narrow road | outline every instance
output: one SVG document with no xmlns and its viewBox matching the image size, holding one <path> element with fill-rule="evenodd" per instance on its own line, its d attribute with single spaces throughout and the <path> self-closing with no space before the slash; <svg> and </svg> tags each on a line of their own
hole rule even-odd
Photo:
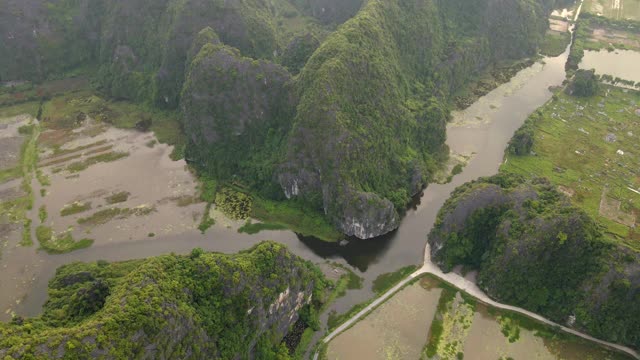
<svg viewBox="0 0 640 360">
<path fill-rule="evenodd" d="M 623 352 L 637 359 L 640 359 L 640 355 L 634 350 L 628 347 L 601 340 L 594 337 L 570 328 L 560 325 L 537 314 L 518 307 L 508 305 L 497 302 L 488 297 L 476 284 L 453 272 L 445 273 L 436 265 L 432 263 L 430 255 L 430 245 L 428 243 L 425 249 L 425 261 L 423 267 L 419 269 L 378 298 L 368 306 L 333 331 L 324 338 L 322 342 L 327 343 L 354 324 L 369 312 L 385 301 L 410 281 L 423 274 L 431 274 L 462 290 L 471 295 L 478 300 L 490 306 L 501 309 L 511 311 L 524 315 L 551 326 L 556 327 L 565 332 L 599 344 L 609 348 Z M 317 360 L 318 354 L 314 354 L 314 360 Z"/>
<path fill-rule="evenodd" d="M 346 330 L 353 325 L 368 313 L 387 300 L 408 283 L 414 279 L 424 274 L 431 274 L 454 286 L 459 289 L 464 291 L 480 301 L 490 306 L 501 309 L 515 312 L 529 317 L 548 325 L 558 328 L 565 332 L 627 354 L 637 359 L 640 359 L 640 354 L 635 350 L 625 346 L 601 340 L 589 335 L 573 329 L 560 325 L 537 314 L 518 307 L 504 304 L 495 301 L 490 298 L 473 282 L 455 273 L 445 273 L 436 265 L 431 262 L 430 246 L 428 242 L 425 248 L 424 265 L 418 270 L 379 297 L 366 307 L 326 336 L 322 341 L 326 344 L 342 332 Z M 581 13 L 584 0 L 581 0 L 576 12 L 574 21 L 577 21 Z M 319 359 L 317 351 L 314 355 L 313 360 Z"/>
</svg>

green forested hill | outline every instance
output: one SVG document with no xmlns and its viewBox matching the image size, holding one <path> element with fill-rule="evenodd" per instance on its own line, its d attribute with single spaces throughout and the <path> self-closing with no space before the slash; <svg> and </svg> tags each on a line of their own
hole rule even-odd
<svg viewBox="0 0 640 360">
<path fill-rule="evenodd" d="M 80 66 L 95 68 L 94 85 L 112 98 L 122 98 L 173 109 L 181 107 L 185 132 L 189 140 L 186 151 L 188 158 L 202 172 L 222 182 L 232 182 L 270 199 L 298 198 L 305 205 L 325 214 L 340 231 L 366 239 L 394 230 L 409 199 L 428 183 L 448 152 L 444 144 L 451 95 L 464 88 L 470 80 L 496 64 L 534 55 L 547 27 L 547 17 L 556 0 L 385 0 L 115 0 L 4 0 L 0 9 L 0 52 L 11 55 L 0 57 L 1 80 L 38 80 L 63 74 Z M 228 57 L 210 49 L 212 45 L 223 45 Z"/>
<path fill-rule="evenodd" d="M 0 323 L 0 359 L 83 359 L 90 358 L 113 359 L 151 358 L 210 359 L 288 359 L 288 351 L 280 342 L 300 313 L 321 299 L 325 284 L 322 275 L 313 265 L 291 254 L 283 246 L 272 243 L 262 243 L 250 250 L 234 255 L 207 253 L 195 249 L 190 256 L 169 255 L 120 263 L 76 263 L 61 267 L 49 284 L 49 299 L 41 316 L 33 319 L 16 318 L 10 323 Z"/>
<path fill-rule="evenodd" d="M 548 317 L 556 322 L 576 327 L 600 338 L 625 344 L 636 348 L 640 347 L 640 324 L 637 320 L 640 316 L 640 254 L 611 240 L 600 225 L 584 212 L 577 208 L 546 179 L 526 179 L 516 175 L 499 175 L 463 185 L 457 189 L 441 210 L 435 227 L 429 235 L 432 259 L 447 272 L 458 264 L 479 271 L 478 282 L 488 295 L 502 302 L 516 305 Z"/>
</svg>

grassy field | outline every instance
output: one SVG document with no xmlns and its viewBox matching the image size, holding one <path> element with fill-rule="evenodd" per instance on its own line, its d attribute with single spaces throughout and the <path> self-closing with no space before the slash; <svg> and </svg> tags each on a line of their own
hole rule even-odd
<svg viewBox="0 0 640 360">
<path fill-rule="evenodd" d="M 570 33 L 566 32 L 565 33 L 554 31 L 548 31 L 541 46 L 540 51 L 542 55 L 555 57 L 561 55 L 566 49 L 570 42 L 571 38 Z"/>
<path fill-rule="evenodd" d="M 305 236 L 313 236 L 325 241 L 334 242 L 342 238 L 342 236 L 322 213 L 314 209 L 311 209 L 301 204 L 294 201 L 285 201 L 279 202 L 263 199 L 256 196 L 253 200 L 253 205 L 251 217 L 261 221 L 271 227 L 281 225 L 290 229 L 295 232 Z M 245 227 L 244 230 L 251 230 Z"/>
<path fill-rule="evenodd" d="M 626 19 L 640 21 L 640 0 L 584 0 L 583 10 L 617 20 Z"/>
<path fill-rule="evenodd" d="M 96 94 L 92 90 L 86 89 L 55 97 L 44 104 L 43 111 L 44 126 L 53 129 L 73 129 L 82 113 L 99 121 L 119 128 L 149 130 L 153 131 L 160 142 L 176 146 L 172 158 L 177 159 L 181 158 L 186 139 L 183 134 L 179 122 L 179 115 L 175 112 L 158 110 L 144 105 L 121 101 L 110 101 Z"/>
<path fill-rule="evenodd" d="M 611 235 L 636 249 L 640 249 L 640 233 L 633 228 L 640 211 L 640 166 L 640 113 L 640 92 L 602 86 L 600 94 L 589 98 L 578 98 L 561 93 L 531 116 L 527 121 L 533 124 L 535 137 L 532 153 L 526 156 L 507 155 L 506 163 L 501 167 L 501 171 L 548 178 L 577 205 L 602 222 Z"/>
<path fill-rule="evenodd" d="M 372 285 L 372 289 L 376 294 L 381 295 L 414 272 L 418 267 L 414 265 L 409 265 L 398 270 L 394 272 L 387 273 L 379 275 L 374 281 Z"/>
</svg>

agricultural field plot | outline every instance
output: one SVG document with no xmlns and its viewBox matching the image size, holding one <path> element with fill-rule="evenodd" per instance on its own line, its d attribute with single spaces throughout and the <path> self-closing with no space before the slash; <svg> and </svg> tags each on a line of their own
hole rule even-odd
<svg viewBox="0 0 640 360">
<path fill-rule="evenodd" d="M 640 20 L 640 0 L 586 0 L 584 3 L 584 10 L 597 15 L 617 20 Z"/>
<path fill-rule="evenodd" d="M 148 129 L 155 129 L 158 136 L 170 133 L 174 125 L 165 114 L 148 113 L 127 103 L 110 103 L 89 92 L 78 92 L 52 99 L 45 104 L 42 113 L 42 130 L 38 143 L 39 153 L 38 170 L 47 181 L 33 184 L 34 189 L 41 187 L 33 206 L 43 214 L 35 231 L 40 244 L 50 238 L 59 239 L 71 234 L 73 238 L 91 240 L 99 244 L 146 239 L 150 237 L 195 230 L 203 206 L 198 198 L 195 177 L 187 170 L 185 161 L 173 161 L 168 157 L 173 148 L 161 143 Z"/>
<path fill-rule="evenodd" d="M 600 89 L 600 94 L 589 98 L 578 98 L 561 93 L 556 95 L 552 101 L 532 115 L 529 121 L 534 129 L 534 144 L 530 155 L 522 156 L 508 154 L 501 171 L 548 178 L 577 205 L 604 224 L 611 235 L 636 249 L 640 248 L 640 233 L 635 229 L 640 215 L 640 114 L 640 92 L 607 86 Z"/>
<path fill-rule="evenodd" d="M 371 314 L 337 337 L 330 343 L 327 352 L 327 359 L 377 359 L 381 360 L 392 359 L 419 359 L 423 343 L 434 315 L 436 306 L 442 289 L 430 287 L 424 279 L 421 283 L 415 283 L 406 287 L 395 295 L 388 301 L 375 310 Z"/>
<path fill-rule="evenodd" d="M 577 44 L 585 50 L 600 50 L 605 49 L 609 51 L 613 51 L 617 49 L 626 50 L 640 50 L 640 21 L 622 21 L 609 19 L 589 13 L 585 13 L 579 20 L 577 30 Z"/>
<path fill-rule="evenodd" d="M 504 359 L 577 360 L 610 360 L 629 359 L 624 355 L 612 352 L 596 345 L 562 333 L 523 316 L 494 309 L 478 302 L 473 298 L 430 275 L 426 275 L 403 289 L 360 321 L 331 341 L 321 359 L 337 360 L 352 359 L 419 359 L 423 360 L 438 359 L 454 360 L 463 359 L 486 360 Z"/>
</svg>

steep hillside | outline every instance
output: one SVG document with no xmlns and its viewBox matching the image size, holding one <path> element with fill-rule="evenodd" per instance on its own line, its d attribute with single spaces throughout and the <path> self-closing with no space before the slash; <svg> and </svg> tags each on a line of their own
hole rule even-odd
<svg viewBox="0 0 640 360">
<path fill-rule="evenodd" d="M 362 238 L 378 236 L 396 228 L 402 211 L 411 198 L 429 181 L 437 167 L 447 155 L 445 125 L 449 115 L 448 96 L 489 65 L 499 60 L 513 59 L 533 54 L 544 30 L 549 2 L 523 1 L 477 1 L 471 10 L 464 1 L 369 1 L 358 14 L 327 39 L 314 54 L 301 73 L 298 85 L 300 102 L 288 144 L 287 156 L 278 174 L 278 180 L 288 197 L 299 196 L 322 207 L 344 233 Z"/>
<path fill-rule="evenodd" d="M 11 324 L 0 323 L 0 355 L 3 359 L 100 358 L 109 359 L 146 358 L 217 359 L 288 359 L 288 354 L 280 341 L 297 320 L 301 309 L 317 299 L 324 285 L 323 277 L 316 268 L 288 252 L 283 246 L 271 243 L 262 243 L 248 251 L 233 255 L 209 254 L 195 249 L 190 256 L 170 255 L 124 263 L 70 264 L 59 269 L 49 288 L 50 297 L 40 318 L 25 320 L 16 317 Z"/>
<path fill-rule="evenodd" d="M 185 120 L 184 125 L 185 131 L 189 136 L 190 145 L 187 149 L 186 156 L 189 161 L 205 169 L 216 178 L 227 179 L 238 175 L 256 189 L 265 188 L 268 195 L 277 195 L 278 190 L 272 179 L 279 149 L 290 128 L 290 119 L 295 111 L 295 101 L 292 90 L 292 78 L 288 71 L 276 64 L 263 60 L 258 61 L 242 56 L 238 50 L 225 45 L 208 44 L 201 48 L 191 65 L 190 72 L 183 91 L 181 104 Z"/>
<path fill-rule="evenodd" d="M 222 182 L 232 182 L 273 200 L 296 198 L 307 207 L 322 213 L 342 232 L 362 238 L 376 237 L 395 229 L 409 200 L 427 184 L 449 153 L 444 143 L 451 95 L 465 87 L 469 80 L 496 65 L 535 54 L 547 26 L 547 17 L 556 0 L 368 0 L 114 0 L 30 0 L 26 1 L 8 0 L 0 11 L 1 51 L 14 55 L 0 59 L 0 77 L 4 80 L 39 79 L 59 75 L 80 66 L 96 66 L 95 85 L 109 96 L 181 109 L 188 142 L 185 152 L 198 169 Z"/>
<path fill-rule="evenodd" d="M 6 0 L 0 10 L 0 49 L 3 54 L 11 54 L 0 59 L 0 80 L 39 80 L 52 76 L 57 76 L 80 65 L 99 65 L 98 79 L 102 89 L 114 97 L 153 102 L 158 106 L 177 107 L 187 64 L 186 55 L 194 39 L 201 30 L 207 27 L 213 29 L 224 43 L 237 48 L 246 56 L 265 59 L 276 59 L 295 37 L 311 33 L 322 36 L 326 31 L 311 15 L 307 16 L 295 6 L 317 8 L 320 3 L 332 3 L 336 1 L 318 0 L 298 1 L 295 5 L 287 0 L 235 0 L 231 1 L 205 0 L 118 0 L 114 1 L 96 0 L 58 0 L 54 1 L 34 0 Z M 330 22 L 341 22 L 330 15 Z"/>
<path fill-rule="evenodd" d="M 447 272 L 457 265 L 479 270 L 478 283 L 492 297 L 502 302 L 516 305 L 544 315 L 557 322 L 584 330 L 601 338 L 626 344 L 636 348 L 640 347 L 640 325 L 636 320 L 640 314 L 640 254 L 625 247 L 616 245 L 604 235 L 600 226 L 584 212 L 571 205 L 570 201 L 545 179 L 536 179 L 529 181 L 515 175 L 499 175 L 464 185 L 456 190 L 440 212 L 436 225 L 429 235 L 432 259 Z"/>
</svg>

